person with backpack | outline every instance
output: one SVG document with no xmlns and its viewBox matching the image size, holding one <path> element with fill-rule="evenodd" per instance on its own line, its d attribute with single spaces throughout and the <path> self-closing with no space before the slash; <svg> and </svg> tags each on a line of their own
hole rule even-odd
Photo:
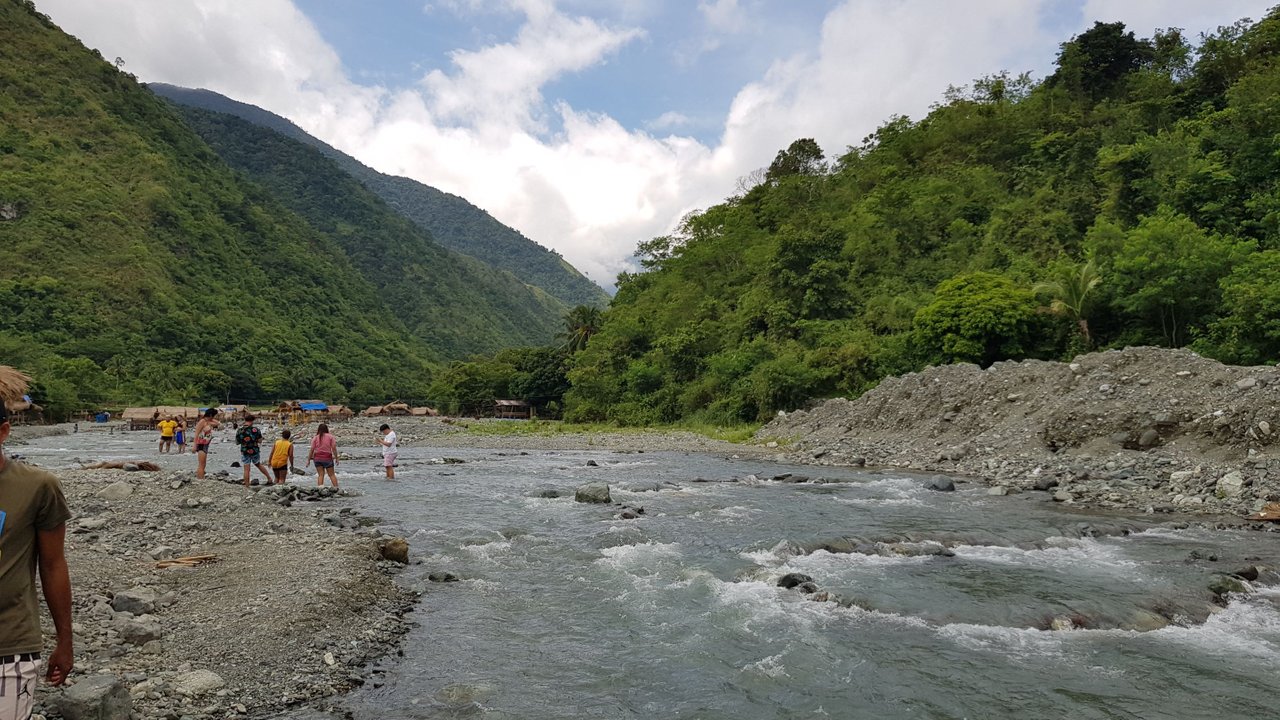
<svg viewBox="0 0 1280 720">
<path fill-rule="evenodd" d="M 267 484 L 271 484 L 273 479 L 267 468 L 261 461 L 260 447 L 262 440 L 262 433 L 254 424 L 255 417 L 250 414 L 246 414 L 243 425 L 236 432 L 235 439 L 241 450 L 241 463 L 243 471 L 243 483 L 245 487 L 249 487 L 252 466 L 256 466 L 267 480 Z"/>
</svg>

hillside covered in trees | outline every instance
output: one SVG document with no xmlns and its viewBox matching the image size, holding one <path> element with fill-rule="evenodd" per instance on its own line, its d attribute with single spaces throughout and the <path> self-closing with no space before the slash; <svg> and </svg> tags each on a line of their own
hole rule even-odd
<svg viewBox="0 0 1280 720">
<path fill-rule="evenodd" d="M 799 140 L 777 155 L 758 186 L 684 220 L 677 233 L 642 243 L 637 251 L 642 271 L 625 275 L 599 330 L 572 360 L 566 404 L 569 418 L 639 424 L 690 418 L 717 422 L 754 421 L 819 397 L 860 394 L 886 376 L 940 363 L 1067 357 L 1086 349 L 1141 344 L 1184 346 L 1232 363 L 1271 363 L 1280 357 L 1280 17 L 1279 9 L 1257 23 L 1241 22 L 1191 42 L 1177 29 L 1141 39 L 1119 24 L 1100 24 L 1063 44 L 1053 73 L 1041 82 L 1003 72 L 952 90 L 920 121 L 897 116 L 830 162 L 813 140 Z"/>
<path fill-rule="evenodd" d="M 558 254 L 534 242 L 464 199 L 410 179 L 380 173 L 307 133 L 290 121 L 256 106 L 240 102 L 211 91 L 185 88 L 161 83 L 153 83 L 148 86 L 157 94 L 183 106 L 230 114 L 262 128 L 266 128 L 310 146 L 329 158 L 391 207 L 428 232 L 444 247 L 468 255 L 499 269 L 508 271 L 526 283 L 542 290 L 567 306 L 586 304 L 603 307 L 610 299 L 603 290 L 570 265 Z"/>
<path fill-rule="evenodd" d="M 35 396 L 55 415 L 112 402 L 270 401 L 282 397 L 316 396 L 357 403 L 383 401 L 390 397 L 422 398 L 440 361 L 511 345 L 545 342 L 552 338 L 565 307 L 513 277 L 435 246 L 422 231 L 393 213 L 320 156 L 301 158 L 291 144 L 279 157 L 280 171 L 315 171 L 318 181 L 293 196 L 235 172 L 191 129 L 172 106 L 60 30 L 25 0 L 0 0 L 0 304 L 0 357 L 36 376 Z M 430 302 L 411 286 L 416 283 L 437 292 Z M 396 262 L 399 276 L 380 264 Z"/>
</svg>

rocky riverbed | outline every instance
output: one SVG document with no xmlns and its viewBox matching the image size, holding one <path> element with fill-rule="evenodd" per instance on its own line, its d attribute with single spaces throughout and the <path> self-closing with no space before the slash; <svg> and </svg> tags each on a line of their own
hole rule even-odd
<svg viewBox="0 0 1280 720">
<path fill-rule="evenodd" d="M 294 485 L 245 489 L 222 469 L 201 482 L 189 471 L 66 470 L 56 469 L 75 517 L 68 525 L 67 548 L 74 593 L 75 671 L 66 692 L 41 688 L 39 712 L 45 717 L 101 718 L 157 718 L 274 717 L 288 708 L 319 703 L 365 681 L 368 663 L 396 651 L 414 596 L 394 583 L 401 564 L 384 559 L 381 549 L 389 541 L 376 528 L 376 519 L 360 517 L 346 500 L 346 493 L 318 492 L 309 479 Z M 174 468 L 193 463 L 188 456 L 141 456 Z M 164 566 L 164 561 L 204 556 L 205 562 Z M 22 453 L 21 438 L 8 450 Z"/>
<path fill-rule="evenodd" d="M 979 478 L 997 493 L 1042 490 L 1061 502 L 1104 508 L 1233 516 L 1236 520 L 1280 499 L 1280 370 L 1274 367 L 1232 367 L 1183 350 L 1131 348 L 1080 356 L 1070 363 L 1034 361 L 998 363 L 987 369 L 965 364 L 940 367 L 887 379 L 857 400 L 832 399 L 810 410 L 782 414 L 757 434 L 758 443 L 779 442 L 790 460 L 822 465 L 873 465 L 962 474 Z"/>
</svg>

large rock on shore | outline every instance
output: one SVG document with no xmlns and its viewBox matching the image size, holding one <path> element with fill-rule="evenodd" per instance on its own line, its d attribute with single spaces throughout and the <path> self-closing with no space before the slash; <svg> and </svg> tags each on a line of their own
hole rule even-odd
<svg viewBox="0 0 1280 720">
<path fill-rule="evenodd" d="M 401 564 L 408 564 L 409 560 L 409 543 L 403 538 L 396 537 L 383 542 L 380 546 L 380 552 L 382 557 L 387 560 Z"/>
<path fill-rule="evenodd" d="M 602 482 L 591 482 L 578 487 L 575 491 L 575 501 L 583 503 L 607 504 L 612 502 L 609 484 Z"/>
<path fill-rule="evenodd" d="M 56 702 L 59 711 L 65 720 L 131 720 L 131 700 L 128 690 L 121 681 L 114 676 L 105 674 L 85 677 L 66 689 Z"/>
<path fill-rule="evenodd" d="M 110 603 L 112 608 L 118 612 L 126 612 L 135 615 L 142 615 L 153 612 L 156 608 L 157 594 L 148 588 L 139 587 L 116 593 Z"/>
</svg>

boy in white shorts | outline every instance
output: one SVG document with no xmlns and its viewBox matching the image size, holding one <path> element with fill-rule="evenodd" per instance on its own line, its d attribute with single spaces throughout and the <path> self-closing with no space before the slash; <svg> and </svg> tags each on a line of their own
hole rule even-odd
<svg viewBox="0 0 1280 720">
<path fill-rule="evenodd" d="M 387 424 L 383 424 L 380 428 L 383 437 L 378 440 L 381 446 L 386 474 L 387 479 L 395 479 L 395 469 L 398 452 L 398 440 L 397 435 Z"/>
</svg>

